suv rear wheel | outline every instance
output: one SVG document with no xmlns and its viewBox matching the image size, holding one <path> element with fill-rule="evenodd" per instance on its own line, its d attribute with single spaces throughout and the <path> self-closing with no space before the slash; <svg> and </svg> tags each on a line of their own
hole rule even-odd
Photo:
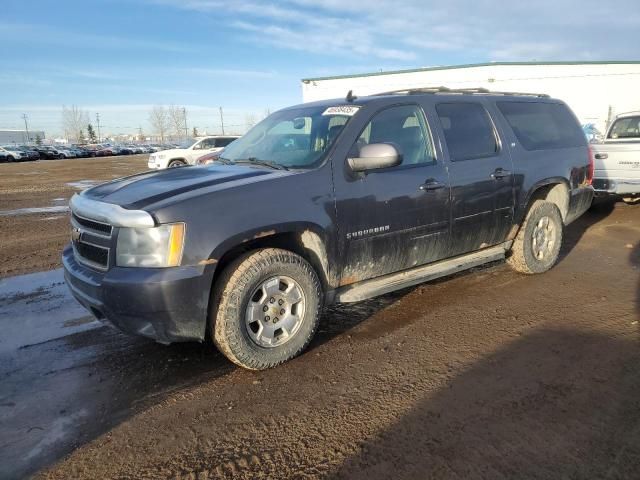
<svg viewBox="0 0 640 480">
<path fill-rule="evenodd" d="M 276 366 L 299 355 L 309 344 L 317 329 L 322 298 L 322 290 L 317 274 L 307 261 L 290 251 L 268 248 L 248 253 L 231 264 L 223 273 L 214 290 L 211 316 L 213 323 L 212 329 L 214 342 L 218 348 L 229 360 L 247 369 L 260 370 Z"/>
<path fill-rule="evenodd" d="M 517 236 L 512 246 L 511 255 L 507 261 L 512 268 L 521 273 L 529 274 L 542 273 L 548 270 L 557 262 L 563 238 L 563 221 L 558 207 L 553 203 L 537 199 L 531 206 Z"/>
</svg>

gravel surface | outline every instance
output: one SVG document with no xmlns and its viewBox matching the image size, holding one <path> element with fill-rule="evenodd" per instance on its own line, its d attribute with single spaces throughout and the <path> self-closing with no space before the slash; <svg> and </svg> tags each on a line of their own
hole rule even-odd
<svg viewBox="0 0 640 480">
<path fill-rule="evenodd" d="M 0 278 L 56 268 L 61 265 L 60 257 L 63 246 L 70 240 L 70 230 L 67 212 L 68 201 L 74 193 L 95 184 L 147 170 L 148 154 L 87 159 L 45 160 L 30 162 L 0 164 Z"/>
</svg>

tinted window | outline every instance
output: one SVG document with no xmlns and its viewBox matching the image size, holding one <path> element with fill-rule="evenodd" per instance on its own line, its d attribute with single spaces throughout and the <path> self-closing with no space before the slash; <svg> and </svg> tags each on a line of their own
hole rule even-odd
<svg viewBox="0 0 640 480">
<path fill-rule="evenodd" d="M 377 113 L 365 128 L 357 141 L 357 147 L 374 143 L 392 143 L 397 146 L 403 156 L 402 165 L 433 163 L 435 159 L 431 139 L 424 116 L 420 108 L 416 106 L 410 105 L 389 108 Z"/>
<path fill-rule="evenodd" d="M 498 150 L 498 146 L 493 126 L 488 114 L 482 105 L 475 103 L 446 103 L 435 106 L 444 132 L 450 156 L 454 161 L 485 157 L 495 155 Z"/>
<path fill-rule="evenodd" d="M 621 118 L 615 121 L 607 138 L 613 139 L 622 138 L 640 138 L 640 116 L 635 116 L 633 117 Z"/>
<path fill-rule="evenodd" d="M 234 138 L 217 138 L 215 142 L 216 147 L 225 147 L 235 140 Z"/>
<path fill-rule="evenodd" d="M 526 150 L 538 150 L 577 147 L 586 144 L 585 135 L 566 105 L 553 103 L 515 102 L 497 102 L 498 107 L 511 127 L 518 140 Z"/>
</svg>

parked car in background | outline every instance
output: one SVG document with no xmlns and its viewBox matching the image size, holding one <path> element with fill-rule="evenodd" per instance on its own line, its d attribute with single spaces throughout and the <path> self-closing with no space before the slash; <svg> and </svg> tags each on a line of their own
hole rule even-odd
<svg viewBox="0 0 640 480">
<path fill-rule="evenodd" d="M 604 139 L 604 135 L 600 131 L 593 123 L 582 125 L 583 131 L 589 143 L 601 143 Z"/>
<path fill-rule="evenodd" d="M 22 145 L 24 146 L 19 146 L 17 147 L 23 154 L 25 156 L 25 160 L 29 160 L 33 161 L 38 160 L 40 159 L 40 155 L 33 147 Z"/>
<path fill-rule="evenodd" d="M 149 158 L 148 165 L 149 169 L 163 169 L 195 164 L 198 157 L 204 154 L 219 151 L 226 147 L 240 136 L 208 136 L 203 138 L 193 139 L 186 142 L 178 148 L 171 149 L 151 154 Z"/>
<path fill-rule="evenodd" d="M 7 162 L 22 161 L 28 159 L 28 155 L 21 151 L 19 147 L 14 145 L 6 145 L 0 147 L 0 152 L 2 155 L 2 160 Z"/>
<path fill-rule="evenodd" d="M 37 146 L 33 148 L 39 153 L 41 159 L 57 159 L 64 158 L 64 155 L 55 148 L 51 146 Z"/>
<path fill-rule="evenodd" d="M 56 147 L 56 149 L 62 156 L 59 158 L 76 158 L 77 154 L 74 149 L 71 148 L 63 145 L 60 145 Z"/>
<path fill-rule="evenodd" d="M 214 163 L 214 162 L 219 160 L 220 156 L 223 154 L 224 150 L 223 148 L 223 150 L 209 153 L 197 158 L 195 164 L 196 165 L 200 166 L 207 165 Z"/>
<path fill-rule="evenodd" d="M 182 168 L 144 173 L 91 188 L 71 198 L 72 243 L 63 250 L 64 277 L 75 298 L 97 317 L 130 333 L 149 337 L 163 343 L 212 339 L 221 352 L 238 365 L 255 370 L 271 368 L 302 353 L 317 332 L 322 306 L 337 302 L 355 302 L 505 258 L 518 273 L 535 274 L 547 271 L 558 261 L 565 227 L 589 209 L 593 196 L 592 179 L 593 165 L 588 144 L 575 116 L 563 102 L 543 96 L 464 90 L 425 89 L 324 101 L 295 106 L 274 113 L 226 148 L 218 164 L 202 168 Z"/>
<path fill-rule="evenodd" d="M 640 112 L 631 112 L 618 115 L 611 124 L 602 142 L 591 144 L 595 158 L 594 187 L 597 195 L 619 195 L 627 203 L 640 203 Z"/>
</svg>

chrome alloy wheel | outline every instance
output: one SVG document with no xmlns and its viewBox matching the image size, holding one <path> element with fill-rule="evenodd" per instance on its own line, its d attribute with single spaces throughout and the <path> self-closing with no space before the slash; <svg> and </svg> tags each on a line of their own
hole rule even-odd
<svg viewBox="0 0 640 480">
<path fill-rule="evenodd" d="M 552 254 L 555 244 L 557 236 L 555 226 L 548 216 L 543 216 L 538 222 L 534 228 L 532 235 L 532 251 L 535 258 L 539 260 L 543 260 L 547 254 Z"/>
<path fill-rule="evenodd" d="M 303 290 L 297 282 L 288 276 L 278 276 L 267 279 L 252 294 L 246 309 L 245 320 L 249 337 L 258 345 L 266 348 L 277 347 L 282 345 L 295 336 L 303 321 L 305 310 L 305 298 Z"/>
</svg>

